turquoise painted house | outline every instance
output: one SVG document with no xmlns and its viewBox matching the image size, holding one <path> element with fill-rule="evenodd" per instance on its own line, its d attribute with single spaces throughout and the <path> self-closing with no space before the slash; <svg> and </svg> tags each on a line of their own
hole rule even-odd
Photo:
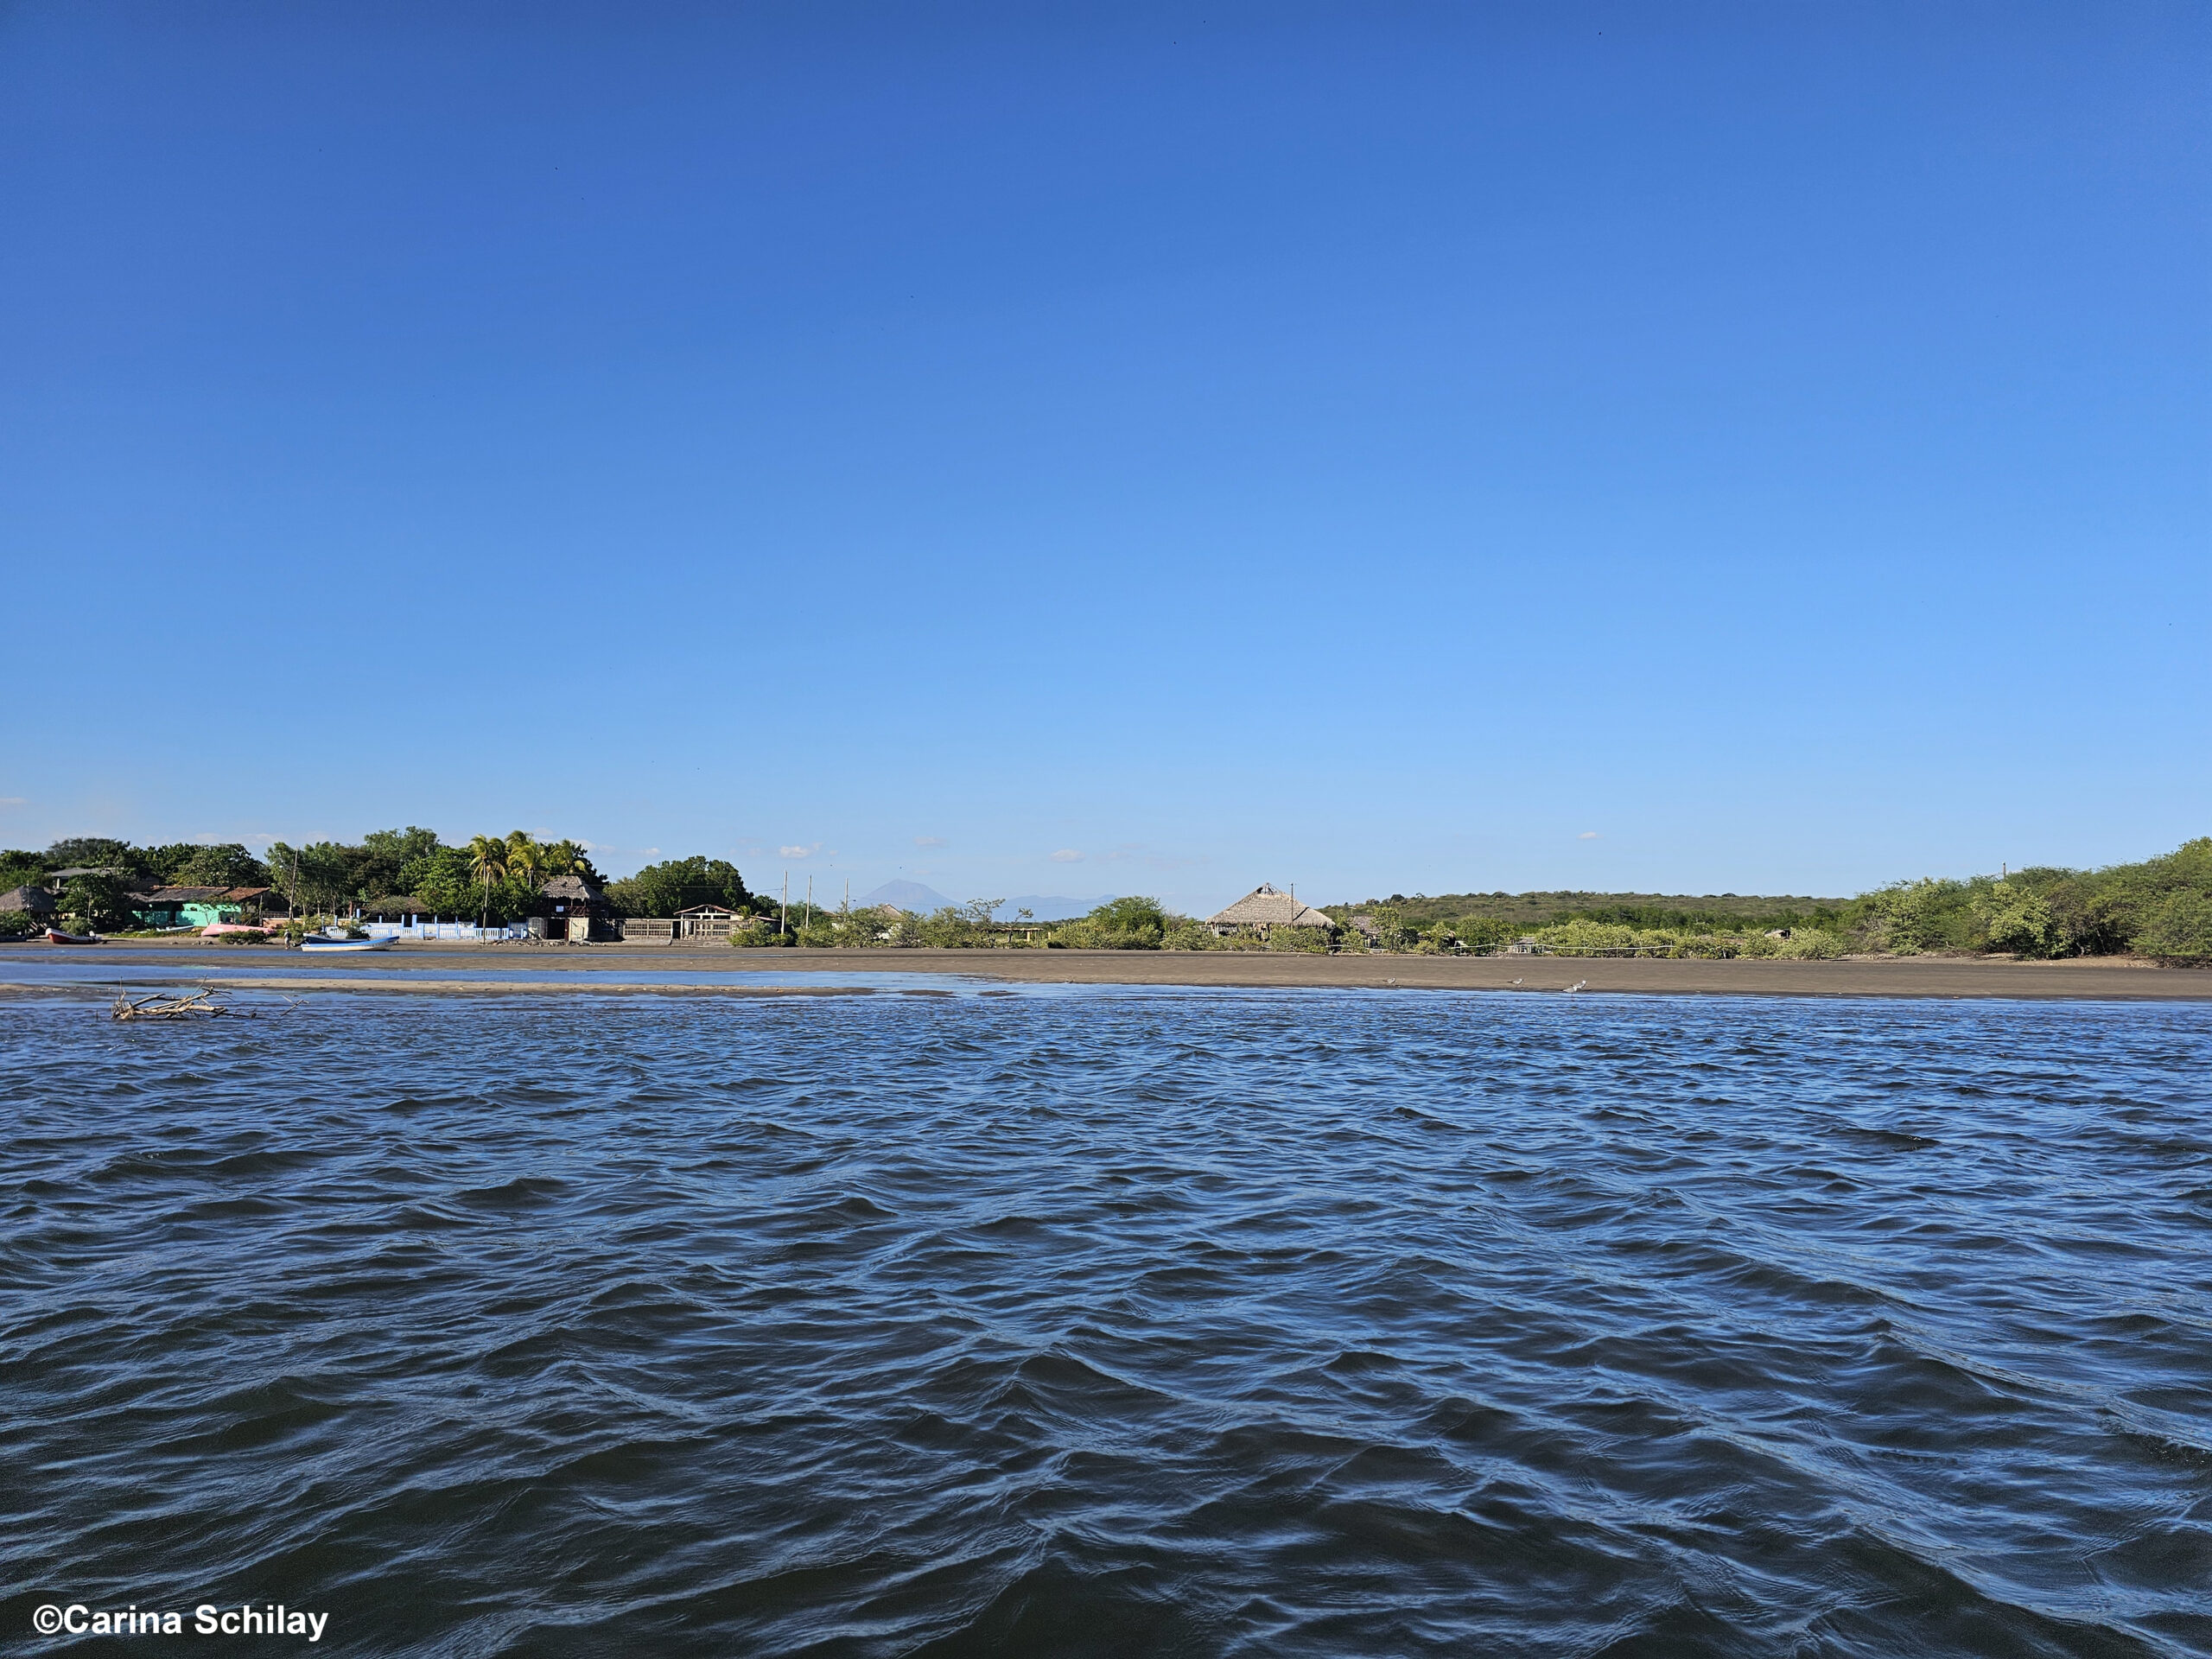
<svg viewBox="0 0 2212 1659">
<path fill-rule="evenodd" d="M 270 888 L 168 886 L 131 895 L 132 914 L 140 925 L 149 928 L 200 926 L 285 914 L 287 908 L 281 896 Z"/>
</svg>

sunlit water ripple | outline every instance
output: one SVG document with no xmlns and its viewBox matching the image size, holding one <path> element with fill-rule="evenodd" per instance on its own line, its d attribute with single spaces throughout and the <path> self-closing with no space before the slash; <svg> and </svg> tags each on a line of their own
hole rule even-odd
<svg viewBox="0 0 2212 1659">
<path fill-rule="evenodd" d="M 330 996 L 206 1027 L 112 1025 L 89 1001 L 16 1001 L 0 1014 L 13 1156 L 0 1187 L 7 1638 L 28 1640 L 32 1605 L 278 1602 L 331 1615 L 321 1650 L 385 1653 L 2183 1654 L 2212 1647 L 2212 1014 L 2193 1007 L 1092 989 L 824 1001 Z"/>
</svg>

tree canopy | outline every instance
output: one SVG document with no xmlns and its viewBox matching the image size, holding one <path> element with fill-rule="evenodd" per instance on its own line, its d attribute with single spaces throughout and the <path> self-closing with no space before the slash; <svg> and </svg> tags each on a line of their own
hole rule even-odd
<svg viewBox="0 0 2212 1659">
<path fill-rule="evenodd" d="M 632 876 L 610 883 L 606 889 L 609 901 L 622 916 L 669 917 L 694 906 L 714 904 L 741 912 L 754 909 L 757 904 L 736 867 L 722 860 L 697 855 L 647 866 Z"/>
</svg>

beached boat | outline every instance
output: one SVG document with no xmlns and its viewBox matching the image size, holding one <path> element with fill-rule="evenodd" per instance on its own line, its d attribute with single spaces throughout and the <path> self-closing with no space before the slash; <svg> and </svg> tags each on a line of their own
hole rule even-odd
<svg viewBox="0 0 2212 1659">
<path fill-rule="evenodd" d="M 394 937 L 370 938 L 347 937 L 342 930 L 328 929 L 319 934 L 308 934 L 301 940 L 301 950 L 316 952 L 362 951 L 385 950 L 395 943 Z"/>
<path fill-rule="evenodd" d="M 101 937 L 96 933 L 82 934 L 71 933 L 56 928 L 50 927 L 46 930 L 45 937 L 48 942 L 54 944 L 97 944 L 104 942 Z"/>
</svg>

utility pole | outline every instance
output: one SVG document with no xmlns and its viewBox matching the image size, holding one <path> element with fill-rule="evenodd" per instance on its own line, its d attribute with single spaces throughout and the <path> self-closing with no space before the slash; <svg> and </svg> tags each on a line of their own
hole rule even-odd
<svg viewBox="0 0 2212 1659">
<path fill-rule="evenodd" d="M 808 878 L 805 907 L 806 920 L 803 924 L 803 928 L 810 925 L 811 920 L 813 878 L 810 873 Z"/>
<path fill-rule="evenodd" d="M 781 901 L 779 906 L 779 937 L 787 934 L 788 896 L 789 880 L 787 869 L 783 875 Z"/>
</svg>

